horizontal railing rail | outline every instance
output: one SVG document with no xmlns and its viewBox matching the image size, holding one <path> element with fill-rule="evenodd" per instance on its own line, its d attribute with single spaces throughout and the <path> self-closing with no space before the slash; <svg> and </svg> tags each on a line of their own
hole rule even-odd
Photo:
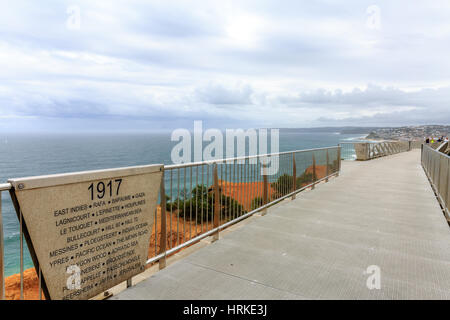
<svg viewBox="0 0 450 320">
<path fill-rule="evenodd" d="M 261 159 L 268 158 L 276 156 L 280 156 L 288 154 L 297 153 L 301 153 L 318 151 L 331 149 L 335 149 L 338 147 L 334 146 L 332 147 L 314 148 L 310 149 L 296 150 L 292 151 L 269 154 L 258 155 L 246 156 L 229 158 L 225 158 L 220 160 L 213 160 L 197 162 L 183 163 L 184 164 L 164 165 L 165 170 L 167 170 L 182 167 L 189 167 L 203 164 L 203 165 L 219 163 L 226 163 L 239 161 L 251 159 Z"/>
<path fill-rule="evenodd" d="M 449 210 L 450 198 L 450 156 L 447 155 L 436 150 L 430 145 L 424 144 L 422 148 L 421 160 L 422 166 L 439 201 L 444 211 L 447 220 L 450 224 Z"/>
<path fill-rule="evenodd" d="M 159 262 L 159 269 L 165 268 L 167 257 L 211 235 L 213 241 L 218 240 L 220 231 L 259 212 L 264 215 L 269 207 L 287 198 L 295 198 L 297 193 L 309 188 L 314 189 L 317 184 L 339 174 L 341 166 L 341 146 L 319 148 L 250 156 L 164 166 L 159 198 L 150 242 L 147 266 Z M 12 187 L 9 183 L 0 184 L 0 299 L 5 299 L 4 254 L 4 239 L 2 222 L 1 191 L 10 191 Z M 24 248 L 22 220 L 19 214 L 20 270 L 20 299 L 28 298 L 24 295 Z M 41 275 L 38 270 L 38 298 L 42 300 Z M 132 284 L 130 279 L 127 286 Z"/>
</svg>

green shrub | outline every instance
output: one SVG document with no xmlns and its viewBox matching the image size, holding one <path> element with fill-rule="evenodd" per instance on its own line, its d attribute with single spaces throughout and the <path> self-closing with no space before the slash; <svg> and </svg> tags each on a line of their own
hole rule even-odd
<svg viewBox="0 0 450 320">
<path fill-rule="evenodd" d="M 212 221 L 214 216 L 214 207 L 215 199 L 214 190 L 211 188 L 208 189 L 205 185 L 197 185 L 189 194 L 185 194 L 183 198 L 178 198 L 172 201 L 172 212 L 178 209 L 178 215 L 187 220 L 197 220 L 197 222 L 201 222 Z M 242 206 L 235 200 L 230 197 L 221 194 L 220 203 L 220 213 L 222 218 L 226 218 L 228 219 L 234 215 L 246 212 Z M 166 207 L 170 209 L 169 203 Z"/>
</svg>

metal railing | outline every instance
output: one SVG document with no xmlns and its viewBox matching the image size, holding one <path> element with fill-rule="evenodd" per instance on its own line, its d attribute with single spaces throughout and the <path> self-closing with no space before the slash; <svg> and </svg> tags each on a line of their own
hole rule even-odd
<svg viewBox="0 0 450 320">
<path fill-rule="evenodd" d="M 423 144 L 421 159 L 422 166 L 445 213 L 446 219 L 450 222 L 449 214 L 450 192 L 450 157 L 447 155 L 436 150 L 431 145 Z"/>
<path fill-rule="evenodd" d="M 258 212 L 264 214 L 267 208 L 289 197 L 295 198 L 296 194 L 308 188 L 314 189 L 316 184 L 339 174 L 341 165 L 341 146 L 293 151 L 274 154 L 232 158 L 219 161 L 210 161 L 164 166 L 159 198 L 150 243 L 147 266 L 158 262 L 160 270 L 165 267 L 167 257 L 209 236 L 213 236 L 213 240 L 218 240 L 220 231 Z M 4 254 L 4 240 L 2 223 L 1 200 L 2 191 L 9 191 L 13 187 L 9 183 L 0 185 L 0 299 L 5 299 Z M 21 215 L 19 217 L 20 265 L 20 299 L 24 299 L 24 247 Z M 38 298 L 42 300 L 41 275 L 38 270 Z M 274 167 L 278 168 L 273 174 L 269 171 Z M 132 284 L 130 279 L 127 286 Z"/>
<path fill-rule="evenodd" d="M 341 147 L 341 159 L 344 160 L 356 160 L 357 156 L 356 155 L 354 144 L 357 143 L 366 143 L 363 141 L 353 141 L 351 142 L 339 142 L 339 146 Z"/>
<path fill-rule="evenodd" d="M 274 175 L 264 175 L 264 160 L 267 156 L 252 156 L 228 159 L 220 162 L 214 161 L 165 166 L 163 175 L 162 202 L 154 225 L 153 242 L 154 256 L 149 258 L 148 265 L 159 260 L 161 268 L 165 266 L 165 257 L 208 236 L 213 235 L 217 238 L 219 231 L 231 225 L 288 197 L 295 197 L 296 193 L 321 181 L 326 180 L 331 176 L 337 174 L 340 168 L 340 148 L 336 147 L 324 148 L 279 153 L 270 155 L 271 162 L 280 168 Z"/>
</svg>

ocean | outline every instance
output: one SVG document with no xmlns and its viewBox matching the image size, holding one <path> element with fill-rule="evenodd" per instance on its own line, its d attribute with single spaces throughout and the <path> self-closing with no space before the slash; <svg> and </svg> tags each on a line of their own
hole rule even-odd
<svg viewBox="0 0 450 320">
<path fill-rule="evenodd" d="M 137 134 L 49 135 L 40 134 L 34 135 L 0 135 L 0 183 L 4 183 L 10 178 L 100 169 L 150 164 L 156 163 L 171 164 L 170 156 L 172 148 L 179 142 L 171 142 L 170 133 L 159 133 L 157 134 Z M 8 193 L 2 192 L 2 205 L 5 246 L 5 277 L 19 272 L 20 268 L 19 251 L 20 246 L 19 237 L 19 224 Z M 362 134 L 347 135 L 336 133 L 308 133 L 280 130 L 280 152 L 287 151 L 334 146 L 340 142 L 361 138 Z M 24 269 L 34 266 L 27 250 L 25 248 Z"/>
</svg>

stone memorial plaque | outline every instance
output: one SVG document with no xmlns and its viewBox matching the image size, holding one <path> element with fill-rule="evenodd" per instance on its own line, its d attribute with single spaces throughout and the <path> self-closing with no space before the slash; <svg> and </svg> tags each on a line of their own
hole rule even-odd
<svg viewBox="0 0 450 320">
<path fill-rule="evenodd" d="M 163 165 L 151 165 L 124 168 L 15 179 L 9 180 L 13 187 L 23 218 L 35 256 L 41 268 L 47 290 L 51 299 L 88 299 L 128 279 L 144 270 L 148 254 L 148 250 L 162 174 Z"/>
</svg>

